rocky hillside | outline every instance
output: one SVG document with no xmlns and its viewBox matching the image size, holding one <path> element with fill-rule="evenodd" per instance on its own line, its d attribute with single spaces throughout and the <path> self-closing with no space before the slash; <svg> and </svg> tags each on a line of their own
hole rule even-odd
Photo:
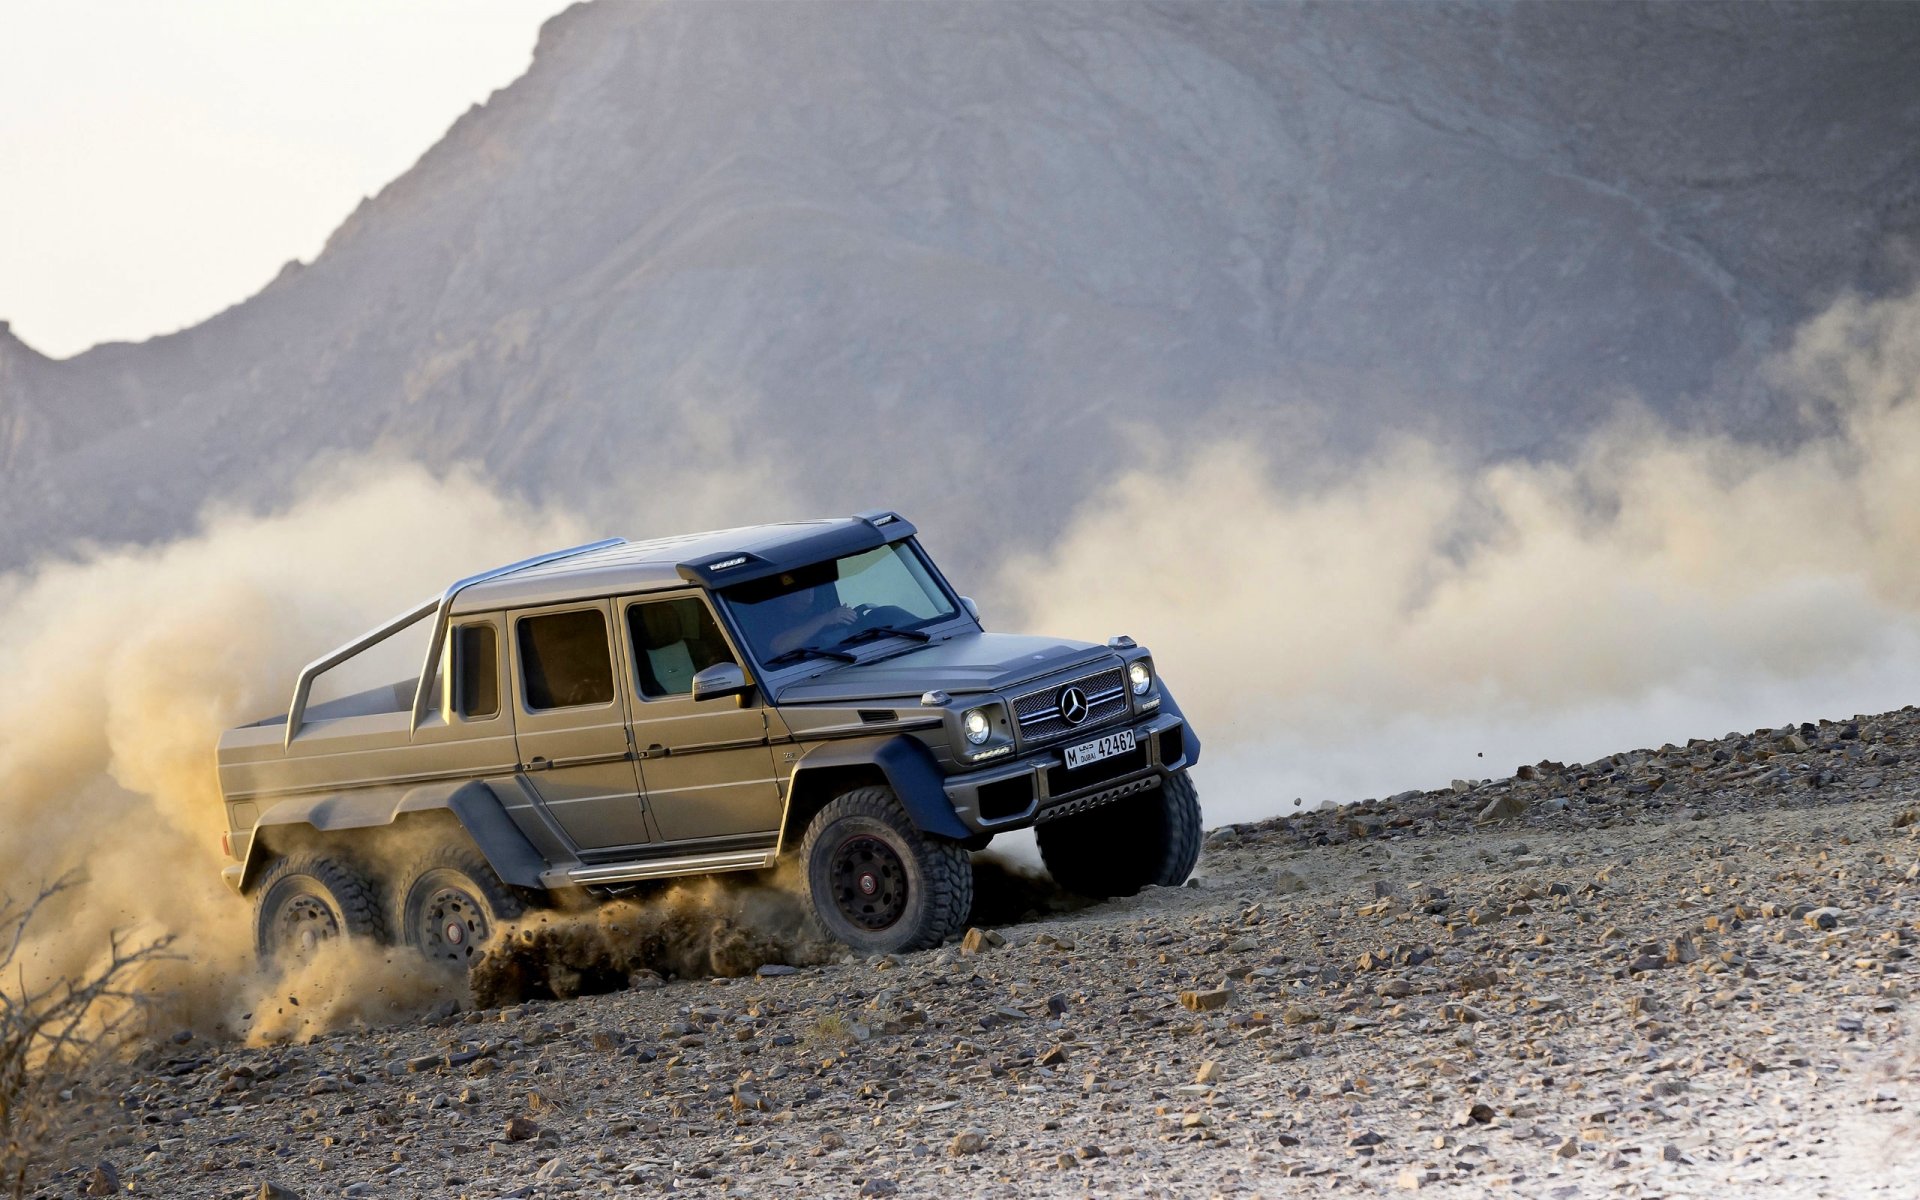
<svg viewBox="0 0 1920 1200">
<path fill-rule="evenodd" d="M 503 484 L 592 508 L 613 481 L 651 488 L 731 472 L 770 509 L 958 508 L 1037 539 L 1124 454 L 1206 435 L 1248 437 L 1286 457 L 1361 446 L 1383 429 L 1416 430 L 1489 453 L 1551 449 L 1631 392 L 1675 419 L 1785 437 L 1793 431 L 1751 369 L 1785 329 L 1843 288 L 1902 284 L 1920 214 L 1920 11 L 1904 5 L 793 5 L 605 3 L 578 6 L 548 23 L 528 74 L 459 121 L 410 171 L 352 213 L 313 264 L 292 264 L 256 296 L 185 332 L 50 363 L 0 331 L 0 566 L 77 537 L 150 539 L 178 529 L 208 497 L 269 498 L 319 455 L 370 450 L 484 464 Z M 597 515 L 612 529 L 643 530 L 646 515 L 627 507 Z"/>
<path fill-rule="evenodd" d="M 1514 776 L 1215 830 L 1191 885 L 1072 912 L 1031 912 L 937 951 L 797 969 L 769 963 L 750 976 L 668 980 L 642 966 L 622 993 L 446 1014 L 421 1027 L 338 1034 L 304 1044 L 239 1048 L 181 1039 L 73 1101 L 76 1166 L 42 1194 L 248 1196 L 562 1197 L 613 1194 L 945 1196 L 1282 1194 L 1293 1188 L 1567 1197 L 1604 1194 L 1907 1197 L 1919 1165 L 1912 1143 L 1920 1074 L 1912 997 L 1920 903 L 1920 712 L 1908 711 L 1523 769 Z M 757 958 L 712 961 L 745 973 Z"/>
</svg>

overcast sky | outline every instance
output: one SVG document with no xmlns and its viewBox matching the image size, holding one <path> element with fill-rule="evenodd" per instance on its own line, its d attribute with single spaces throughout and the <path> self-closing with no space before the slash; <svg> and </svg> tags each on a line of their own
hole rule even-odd
<svg viewBox="0 0 1920 1200">
<path fill-rule="evenodd" d="M 290 259 L 310 260 L 355 205 L 408 168 L 464 110 L 523 73 L 543 20 L 566 5 L 557 0 L 0 0 L 0 318 L 41 351 L 62 358 L 105 340 L 136 340 L 195 323 L 258 290 Z"/>
</svg>

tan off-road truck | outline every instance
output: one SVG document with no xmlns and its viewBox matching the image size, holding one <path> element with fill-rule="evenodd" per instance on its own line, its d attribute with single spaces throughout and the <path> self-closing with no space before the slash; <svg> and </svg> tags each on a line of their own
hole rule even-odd
<svg viewBox="0 0 1920 1200">
<path fill-rule="evenodd" d="M 768 868 L 797 853 L 815 914 L 829 933 L 863 953 L 934 946 L 964 927 L 974 893 L 970 856 L 999 832 L 1034 826 L 1045 865 L 1064 888 L 1100 897 L 1184 882 L 1199 854 L 1201 813 L 1187 772 L 1200 747 L 1144 648 L 1121 636 L 1103 645 L 984 632 L 973 602 L 955 593 L 898 514 L 877 512 L 852 518 L 771 525 L 639 542 L 610 540 L 539 556 L 470 577 L 303 669 L 287 712 L 226 732 L 218 744 L 219 777 L 227 812 L 228 884 L 255 902 L 257 951 L 271 961 L 343 935 L 405 943 L 435 961 L 464 965 L 499 925 L 535 905 L 619 894 L 653 879 Z M 409 630 L 426 628 L 426 653 L 418 678 L 310 704 L 317 679 Z"/>
</svg>

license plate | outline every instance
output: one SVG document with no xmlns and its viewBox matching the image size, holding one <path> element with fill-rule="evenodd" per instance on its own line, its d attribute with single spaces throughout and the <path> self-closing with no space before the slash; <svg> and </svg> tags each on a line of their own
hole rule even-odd
<svg viewBox="0 0 1920 1200">
<path fill-rule="evenodd" d="M 1077 768 L 1131 751 L 1135 748 L 1135 736 L 1132 730 L 1122 730 L 1085 743 L 1069 747 L 1065 751 L 1065 760 L 1067 768 Z"/>
</svg>

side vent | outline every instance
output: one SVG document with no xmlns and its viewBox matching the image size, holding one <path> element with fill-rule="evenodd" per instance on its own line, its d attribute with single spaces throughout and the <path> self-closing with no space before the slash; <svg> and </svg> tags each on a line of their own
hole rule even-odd
<svg viewBox="0 0 1920 1200">
<path fill-rule="evenodd" d="M 858 711 L 859 720 L 865 724 L 887 724 L 895 722 L 898 718 L 897 712 L 893 710 L 863 709 Z"/>
</svg>

